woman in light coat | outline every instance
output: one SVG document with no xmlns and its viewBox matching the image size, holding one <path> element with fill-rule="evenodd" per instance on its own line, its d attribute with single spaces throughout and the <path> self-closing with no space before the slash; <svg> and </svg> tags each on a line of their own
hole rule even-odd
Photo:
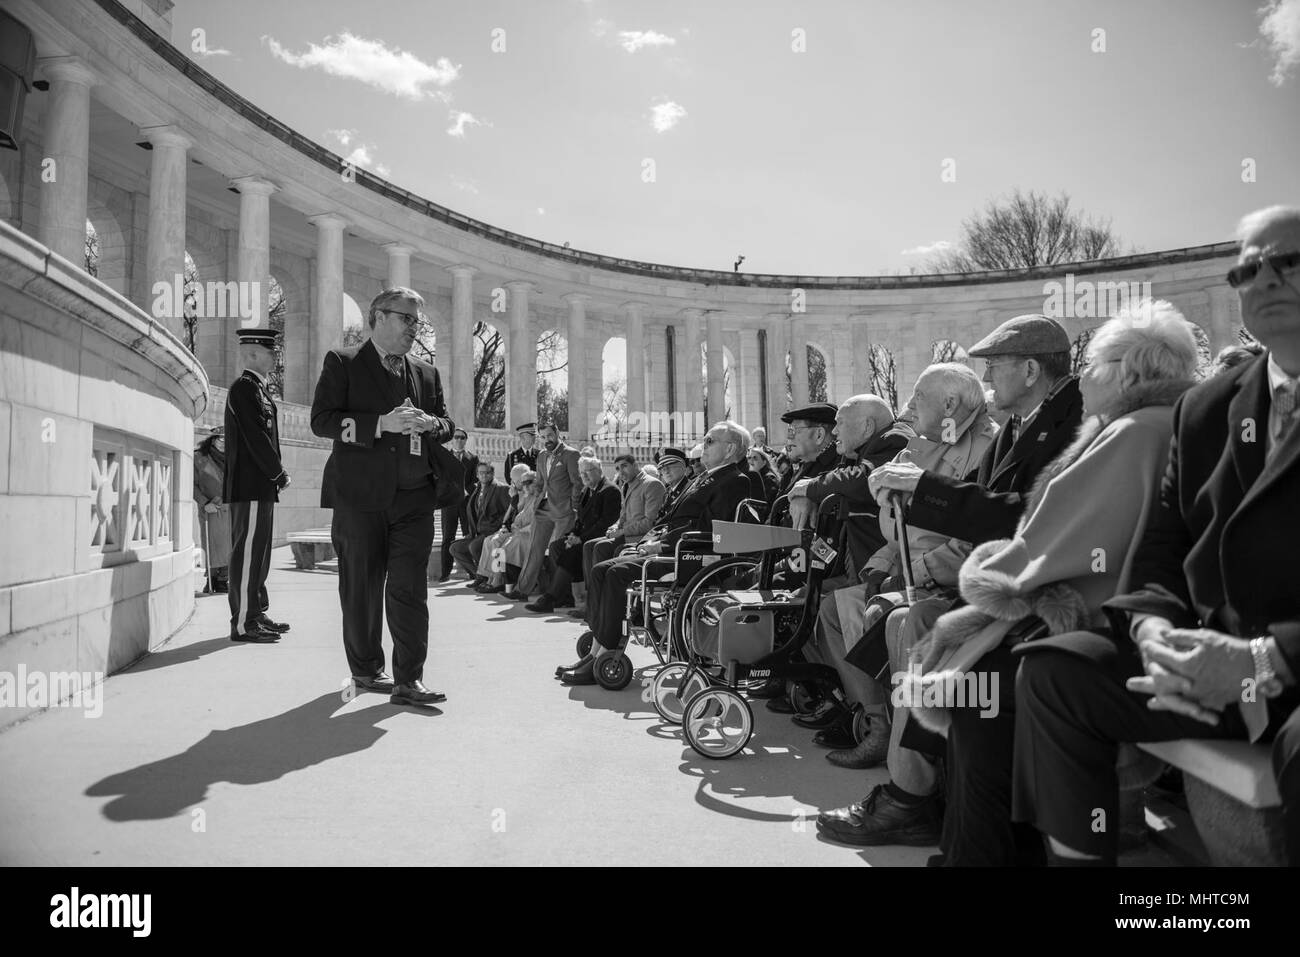
<svg viewBox="0 0 1300 957">
<path fill-rule="evenodd" d="M 226 592 L 228 564 L 232 545 L 230 507 L 222 500 L 224 476 L 226 463 L 224 430 L 218 428 L 195 449 L 193 461 L 194 497 L 196 516 L 199 532 L 195 538 L 203 549 L 211 574 L 211 587 L 213 592 Z"/>
<path fill-rule="evenodd" d="M 527 557 L 530 546 L 534 513 L 541 499 L 542 487 L 539 475 L 520 462 L 513 467 L 511 473 L 511 485 L 515 495 L 515 503 L 506 517 L 502 529 L 484 543 L 478 571 L 488 581 L 477 590 L 485 593 L 503 593 L 506 589 L 507 577 L 513 564 L 515 576 Z"/>
</svg>

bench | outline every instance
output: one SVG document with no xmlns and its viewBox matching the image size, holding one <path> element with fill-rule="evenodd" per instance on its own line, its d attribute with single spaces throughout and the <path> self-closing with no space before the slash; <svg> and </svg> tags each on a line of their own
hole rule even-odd
<svg viewBox="0 0 1300 957">
<path fill-rule="evenodd" d="M 1281 804 L 1272 768 L 1269 747 L 1242 741 L 1228 741 L 1184 739 L 1170 742 L 1139 744 L 1140 749 L 1184 771 L 1184 787 L 1190 813 L 1213 866 L 1232 866 L 1285 865 Z"/>
<path fill-rule="evenodd" d="M 298 569 L 313 569 L 318 562 L 331 560 L 336 557 L 332 544 L 330 528 L 319 528 L 290 533 L 286 536 L 291 548 Z"/>
</svg>

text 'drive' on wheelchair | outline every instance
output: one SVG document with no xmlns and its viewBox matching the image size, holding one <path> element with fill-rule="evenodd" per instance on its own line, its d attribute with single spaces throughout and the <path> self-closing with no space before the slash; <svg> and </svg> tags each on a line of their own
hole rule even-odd
<svg viewBox="0 0 1300 957">
<path fill-rule="evenodd" d="M 786 680 L 796 689 L 819 688 L 834 693 L 839 683 L 834 668 L 795 659 L 816 625 L 823 581 L 839 556 L 841 498 L 831 495 L 820 504 L 813 527 L 800 530 L 771 525 L 713 522 L 712 546 L 715 555 L 727 555 L 698 570 L 681 588 L 669 611 L 669 649 L 682 657 L 661 667 L 651 686 L 651 699 L 663 719 L 681 724 L 688 744 L 701 755 L 719 760 L 743 751 L 753 732 L 753 712 L 744 692 L 772 680 Z M 815 691 L 805 691 L 810 700 L 820 695 Z"/>
</svg>

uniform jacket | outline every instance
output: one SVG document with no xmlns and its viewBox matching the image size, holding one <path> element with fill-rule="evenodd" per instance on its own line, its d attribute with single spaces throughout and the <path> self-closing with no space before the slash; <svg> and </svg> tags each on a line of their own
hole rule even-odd
<svg viewBox="0 0 1300 957">
<path fill-rule="evenodd" d="M 328 351 L 316 388 L 311 411 L 312 433 L 333 440 L 333 448 L 322 475 L 321 506 L 328 508 L 339 506 L 379 511 L 390 506 L 397 492 L 397 454 L 409 454 L 409 436 L 390 432 L 376 438 L 378 419 L 403 401 L 393 392 L 397 384 L 384 368 L 374 344 L 368 340 L 362 345 Z M 408 354 L 406 361 L 408 387 L 413 390 L 412 403 L 437 420 L 434 429 L 422 435 L 422 450 L 436 476 L 447 467 L 445 457 L 451 455 L 441 444 L 454 432 L 454 424 L 447 416 L 439 374 L 433 366 Z"/>
<path fill-rule="evenodd" d="M 494 481 L 486 487 L 476 487 L 467 501 L 470 537 L 494 533 L 501 528 L 510 505 L 508 487 Z"/>
<path fill-rule="evenodd" d="M 278 482 L 284 474 L 281 458 L 278 430 L 278 408 L 266 386 L 250 371 L 245 371 L 229 388 L 224 415 L 227 457 L 223 494 L 225 502 L 278 502 Z"/>
<path fill-rule="evenodd" d="M 921 476 L 909 506 L 909 523 L 976 544 L 992 539 L 1012 536 L 1024 507 L 1024 496 L 1042 469 L 1062 452 L 1073 439 L 1082 419 L 1082 398 L 1076 378 L 1071 377 L 1054 396 L 1046 400 L 1012 446 L 1010 429 L 1004 429 L 987 451 L 977 470 L 964 479 L 928 474 Z"/>
<path fill-rule="evenodd" d="M 505 460 L 503 479 L 508 482 L 510 479 L 511 471 L 516 464 L 526 464 L 530 470 L 536 470 L 539 454 L 539 448 L 535 446 L 531 449 L 526 451 L 521 448 L 517 448 L 508 453 Z"/>
<path fill-rule="evenodd" d="M 616 521 L 617 526 L 613 537 L 620 536 L 627 539 L 638 539 L 653 527 L 664 506 L 666 495 L 664 484 L 659 480 L 639 471 L 623 491 L 620 511 Z"/>
<path fill-rule="evenodd" d="M 672 487 L 665 487 L 663 502 L 655 518 L 667 515 L 675 505 L 677 500 L 691 484 L 693 477 L 688 473 Z M 653 528 L 654 521 L 651 525 Z"/>
<path fill-rule="evenodd" d="M 579 451 L 560 442 L 553 453 L 543 449 L 537 456 L 536 469 L 544 484 L 544 494 L 548 511 L 552 514 L 576 513 L 585 487 L 581 481 L 578 465 L 580 455 Z"/>
<path fill-rule="evenodd" d="M 661 542 L 665 552 L 671 552 L 682 534 L 688 531 L 712 532 L 712 520 L 734 521 L 737 505 L 751 494 L 748 470 L 742 471 L 738 463 L 733 462 L 699 478 L 676 500 L 671 511 L 661 514 L 659 523 L 647 534 L 646 538 Z"/>
</svg>

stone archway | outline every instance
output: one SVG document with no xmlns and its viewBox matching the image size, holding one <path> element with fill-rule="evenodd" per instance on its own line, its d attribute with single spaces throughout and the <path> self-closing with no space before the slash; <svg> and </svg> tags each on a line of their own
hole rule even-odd
<svg viewBox="0 0 1300 957">
<path fill-rule="evenodd" d="M 125 238 L 126 234 L 118 218 L 107 205 L 93 195 L 87 204 L 87 221 L 94 227 L 97 249 L 97 260 L 95 264 L 95 277 L 118 293 L 130 298 L 130 268 L 131 250 Z M 135 303 L 148 312 L 153 298 L 150 294 L 144 303 Z"/>
</svg>

